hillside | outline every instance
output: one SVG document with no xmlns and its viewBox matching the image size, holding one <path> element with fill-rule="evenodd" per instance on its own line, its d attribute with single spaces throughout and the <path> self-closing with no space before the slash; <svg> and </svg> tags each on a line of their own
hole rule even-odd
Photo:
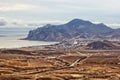
<svg viewBox="0 0 120 80">
<path fill-rule="evenodd" d="M 48 41 L 59 41 L 73 38 L 77 38 L 90 39 L 103 39 L 106 37 L 101 35 L 114 31 L 113 29 L 108 27 L 104 24 L 103 23 L 97 24 L 93 24 L 93 23 L 89 21 L 85 21 L 80 19 L 74 19 L 69 22 L 65 24 L 59 25 L 53 25 L 49 24 L 42 27 L 38 28 L 34 30 L 31 30 L 28 35 L 27 38 L 24 39 L 33 40 Z"/>
<path fill-rule="evenodd" d="M 120 53 L 120 49 L 118 50 L 77 50 L 65 50 L 65 51 L 61 49 L 58 50 L 54 49 L 55 50 L 47 49 L 31 48 L 33 47 L 29 48 L 11 49 L 1 49 L 0 52 L 0 80 L 120 80 Z M 61 52 L 62 54 L 59 53 Z"/>
<path fill-rule="evenodd" d="M 120 28 L 118 29 L 116 29 L 106 34 L 107 37 L 108 35 L 108 38 L 118 40 L 120 40 Z"/>
<path fill-rule="evenodd" d="M 89 43 L 87 46 L 88 49 L 98 50 L 102 50 L 105 49 L 103 50 L 107 49 L 111 50 L 112 49 L 120 49 L 120 45 L 119 42 L 115 42 L 107 41 L 94 41 L 96 42 Z"/>
</svg>

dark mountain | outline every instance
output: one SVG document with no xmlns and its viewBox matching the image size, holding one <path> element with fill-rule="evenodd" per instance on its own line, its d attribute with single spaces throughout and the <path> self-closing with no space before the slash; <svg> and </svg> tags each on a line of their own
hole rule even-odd
<svg viewBox="0 0 120 80">
<path fill-rule="evenodd" d="M 90 48 L 88 49 L 112 49 L 116 47 L 110 42 L 102 41 L 96 41 L 91 43 L 90 43 L 86 46 Z"/>
<path fill-rule="evenodd" d="M 91 43 L 90 43 L 86 46 L 88 50 L 89 49 L 95 49 L 93 50 L 99 49 L 103 49 L 101 50 L 106 49 L 120 49 L 120 44 L 118 42 L 114 42 L 105 40 L 106 41 L 95 41 Z"/>
<path fill-rule="evenodd" d="M 111 32 L 115 31 L 114 30 L 108 27 L 102 23 L 100 24 L 94 24 L 89 21 L 85 21 L 80 19 L 75 19 L 65 24 L 59 25 L 54 25 L 48 24 L 42 27 L 38 28 L 34 30 L 31 30 L 28 35 L 26 39 L 30 40 L 34 40 L 49 41 L 60 41 L 65 39 L 78 38 L 103 38 L 105 37 L 101 35 Z"/>
</svg>

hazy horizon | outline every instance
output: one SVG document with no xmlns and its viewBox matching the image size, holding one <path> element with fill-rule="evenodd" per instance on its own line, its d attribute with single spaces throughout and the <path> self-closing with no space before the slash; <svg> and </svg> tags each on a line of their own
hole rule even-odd
<svg viewBox="0 0 120 80">
<path fill-rule="evenodd" d="M 119 0 L 75 0 L 77 1 L 69 0 L 59 0 L 61 1 L 53 0 L 34 0 L 36 1 L 30 0 L 21 0 L 23 1 L 17 0 L 1 0 L 0 7 L 0 27 L 35 27 L 41 26 L 47 24 L 62 24 L 67 22 L 75 18 L 83 19 L 84 20 L 88 20 L 94 23 L 103 23 L 110 27 L 115 28 L 120 28 L 120 18 L 119 20 L 120 14 L 119 16 L 120 12 L 119 10 L 120 6 L 119 4 L 120 2 Z"/>
</svg>

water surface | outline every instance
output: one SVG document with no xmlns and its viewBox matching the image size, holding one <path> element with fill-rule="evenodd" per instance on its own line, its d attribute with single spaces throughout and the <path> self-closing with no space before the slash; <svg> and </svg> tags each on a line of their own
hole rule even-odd
<svg viewBox="0 0 120 80">
<path fill-rule="evenodd" d="M 0 28 L 0 48 L 17 48 L 24 47 L 33 46 L 48 45 L 57 43 L 55 42 L 51 42 L 37 41 L 22 40 L 19 39 L 24 38 L 27 36 L 27 35 L 29 31 L 30 30 L 33 28 Z"/>
</svg>

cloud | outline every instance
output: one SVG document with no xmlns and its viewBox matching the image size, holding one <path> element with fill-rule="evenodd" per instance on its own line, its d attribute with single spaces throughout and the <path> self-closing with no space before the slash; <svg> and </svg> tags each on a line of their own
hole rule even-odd
<svg viewBox="0 0 120 80">
<path fill-rule="evenodd" d="M 0 26 L 5 26 L 7 23 L 4 21 L 0 21 Z"/>
<path fill-rule="evenodd" d="M 0 26 L 6 26 L 7 24 L 7 22 L 5 18 L 1 17 L 0 18 Z"/>
<path fill-rule="evenodd" d="M 90 9 L 88 10 L 104 11 L 118 11 L 118 10 L 120 6 L 119 4 L 120 2 L 119 0 L 79 0 L 73 1 L 75 0 L 68 0 L 70 1 L 66 0 L 37 0 L 36 2 L 40 3 L 38 4 L 34 2 L 34 3 L 32 4 L 41 6 L 42 5 L 43 6 L 44 4 L 44 6 L 49 8 L 49 9 L 64 10 L 66 13 L 66 9 L 71 8 L 72 10 L 71 9 L 71 13 L 73 11 L 77 9 L 75 8 L 79 8 L 79 10 L 81 10 L 88 9 L 86 10 Z M 75 9 L 73 10 L 72 8 L 73 8 Z M 68 9 L 67 11 L 69 11 Z M 114 5 L 116 6 L 113 6 Z M 58 9 L 59 8 L 61 9 Z"/>
<path fill-rule="evenodd" d="M 28 21 L 17 19 L 8 19 L 4 17 L 0 17 L 0 26 L 5 27 L 38 27 L 48 24 L 57 24 L 55 25 L 65 23 L 65 21 L 57 20 L 37 20 L 39 21 L 33 20 L 26 20 Z"/>
<path fill-rule="evenodd" d="M 11 19 L 8 19 L 4 17 L 0 17 L 0 25 L 1 27 L 12 26 L 18 26 L 19 25 L 20 27 L 19 21 L 15 21 Z"/>
<path fill-rule="evenodd" d="M 42 27 L 43 25 L 50 24 L 56 25 L 63 24 L 69 21 L 61 20 L 26 20 L 28 21 L 17 19 L 8 19 L 4 17 L 0 17 L 0 26 L 5 27 L 20 27 L 18 28 L 23 27 Z M 120 28 L 120 23 L 103 23 L 112 28 Z M 92 23 L 97 24 L 102 23 L 99 21 L 92 21 Z"/>
<path fill-rule="evenodd" d="M 119 16 L 120 18 L 120 4 L 119 6 L 120 0 L 74 0 L 76 1 L 72 0 L 33 0 L 1 0 L 0 5 L 0 16 L 1 16 L 9 18 L 9 19 L 2 21 L 1 20 L 1 25 L 14 26 L 37 26 L 47 24 L 49 23 L 54 24 L 60 24 L 75 18 L 79 18 L 81 19 L 93 21 L 98 21 L 94 23 L 101 23 L 99 22 L 105 23 L 109 26 L 115 27 L 119 26 L 120 21 Z"/>
<path fill-rule="evenodd" d="M 111 24 L 106 24 L 106 25 L 111 27 L 114 28 L 120 28 L 120 23 L 113 23 Z"/>
<path fill-rule="evenodd" d="M 27 23 L 29 27 L 30 26 L 37 26 L 49 24 L 57 24 L 55 25 L 60 24 L 66 23 L 64 22 L 66 21 L 56 20 L 43 20 L 39 21 L 30 21 Z"/>
<path fill-rule="evenodd" d="M 28 4 L 24 4 L 16 3 L 12 4 L 14 3 L 0 3 L 0 12 L 12 11 L 16 11 L 29 10 L 35 8 L 35 6 Z"/>
</svg>

